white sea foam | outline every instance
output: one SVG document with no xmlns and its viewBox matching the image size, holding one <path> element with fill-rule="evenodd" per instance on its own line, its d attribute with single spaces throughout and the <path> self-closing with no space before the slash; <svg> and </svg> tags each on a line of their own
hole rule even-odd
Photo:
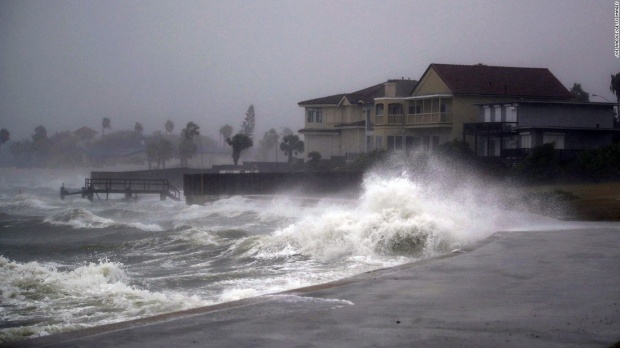
<svg viewBox="0 0 620 348">
<path fill-rule="evenodd" d="M 29 326 L 26 333 L 22 328 L 9 328 L 0 330 L 0 342 L 10 341 L 21 335 L 37 336 L 80 326 L 98 325 L 167 312 L 186 309 L 211 304 L 193 296 L 187 296 L 177 293 L 152 292 L 132 286 L 122 264 L 105 260 L 84 265 L 71 270 L 62 270 L 58 265 L 33 262 L 23 264 L 10 261 L 0 255 L 0 278 L 4 280 L 0 285 L 0 295 L 3 305 L 2 317 L 8 322 L 31 321 L 39 323 Z"/>
<path fill-rule="evenodd" d="M 357 203 L 350 205 L 328 206 L 318 214 L 316 210 L 289 226 L 278 230 L 274 234 L 261 239 L 248 253 L 254 257 L 267 259 L 304 255 L 325 263 L 334 262 L 343 259 L 390 256 L 402 256 L 411 258 L 428 257 L 444 253 L 490 235 L 497 230 L 502 211 L 493 206 L 484 206 L 474 198 L 454 191 L 451 195 L 443 195 L 432 188 L 416 182 L 404 174 L 399 176 L 389 177 L 370 175 L 365 180 L 363 194 Z"/>
<path fill-rule="evenodd" d="M 85 209 L 81 208 L 73 208 L 51 216 L 44 219 L 44 221 L 54 225 L 66 225 L 75 228 L 103 228 L 111 226 L 114 222 L 113 220 L 100 217 Z"/>
</svg>

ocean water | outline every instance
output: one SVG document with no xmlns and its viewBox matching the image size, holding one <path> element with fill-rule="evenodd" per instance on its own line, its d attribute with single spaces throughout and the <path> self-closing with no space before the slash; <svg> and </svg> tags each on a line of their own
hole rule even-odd
<svg viewBox="0 0 620 348">
<path fill-rule="evenodd" d="M 200 206 L 170 200 L 160 201 L 157 195 L 127 201 L 120 195 L 92 203 L 75 195 L 60 201 L 59 188 L 64 182 L 67 187 L 80 187 L 89 171 L 31 170 L 3 169 L 0 176 L 0 343 L 62 332 L 241 299 L 332 281 L 368 271 L 397 265 L 452 252 L 502 230 L 552 227 L 562 223 L 540 216 L 503 210 L 494 198 L 496 193 L 467 185 L 429 185 L 404 172 L 394 174 L 368 173 L 361 194 L 320 198 L 309 202 L 287 194 L 259 198 L 238 196 L 222 198 Z"/>
</svg>

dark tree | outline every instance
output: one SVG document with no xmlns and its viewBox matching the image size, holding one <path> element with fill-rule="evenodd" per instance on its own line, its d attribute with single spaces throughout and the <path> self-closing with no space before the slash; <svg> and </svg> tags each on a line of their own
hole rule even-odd
<svg viewBox="0 0 620 348">
<path fill-rule="evenodd" d="M 617 104 L 615 108 L 615 113 L 614 124 L 615 128 L 616 128 L 620 127 L 620 72 L 615 75 L 611 75 L 610 91 L 613 92 L 616 96 L 617 100 Z"/>
<path fill-rule="evenodd" d="M 5 130 L 4 128 L 0 130 L 0 146 L 5 144 L 6 142 L 10 140 L 10 133 L 6 128 Z"/>
<path fill-rule="evenodd" d="M 197 151 L 197 146 L 193 143 L 194 138 L 200 136 L 199 127 L 193 122 L 188 122 L 185 128 L 181 132 L 181 141 L 178 150 L 180 161 L 181 166 L 188 166 L 188 160 L 194 156 Z"/>
<path fill-rule="evenodd" d="M 163 167 L 165 169 L 167 160 L 171 159 L 174 152 L 174 146 L 170 141 L 166 139 L 159 133 L 148 139 L 146 146 L 147 160 L 150 170 L 151 168 L 151 163 L 155 160 L 157 163 L 157 168 Z"/>
<path fill-rule="evenodd" d="M 246 113 L 246 116 L 241 126 L 241 134 L 245 134 L 246 135 L 251 139 L 253 139 L 253 135 L 255 126 L 255 110 L 253 105 L 250 105 Z"/>
<path fill-rule="evenodd" d="M 610 91 L 616 95 L 618 104 L 620 104 L 620 72 L 615 75 L 611 75 Z"/>
<path fill-rule="evenodd" d="M 582 102 L 589 102 L 589 93 L 585 92 L 582 88 L 580 83 L 575 83 L 574 84 L 570 91 L 573 95 L 575 99 L 575 101 Z"/>
<path fill-rule="evenodd" d="M 300 140 L 298 136 L 293 134 L 288 135 L 284 136 L 283 140 L 280 144 L 280 148 L 288 157 L 288 163 L 292 163 L 293 155 L 297 155 L 299 153 L 304 153 L 304 142 Z"/>
<path fill-rule="evenodd" d="M 109 118 L 108 117 L 104 117 L 102 121 L 102 138 L 104 134 L 104 129 L 111 129 L 111 122 Z"/>
<path fill-rule="evenodd" d="M 142 124 L 140 122 L 136 122 L 134 127 L 134 131 L 139 134 L 141 134 L 142 133 L 144 129 Z"/>
<path fill-rule="evenodd" d="M 220 137 L 220 144 L 222 144 L 222 139 L 227 139 L 231 137 L 233 132 L 233 127 L 227 124 L 223 126 L 222 126 L 219 131 Z"/>
<path fill-rule="evenodd" d="M 50 146 L 46 128 L 41 125 L 35 128 L 35 134 L 32 135 L 32 153 L 35 157 L 35 160 L 38 166 L 43 166 L 45 163 L 49 154 Z"/>
<path fill-rule="evenodd" d="M 318 151 L 313 151 L 309 153 L 308 154 L 308 158 L 311 160 L 309 161 L 311 166 L 314 170 L 317 170 L 319 163 L 320 160 L 322 156 L 321 155 Z"/>
<path fill-rule="evenodd" d="M 236 167 L 242 151 L 253 146 L 253 140 L 245 134 L 241 133 L 237 133 L 232 139 L 228 138 L 227 137 L 226 142 L 232 147 L 233 151 L 232 155 L 234 164 Z"/>
<path fill-rule="evenodd" d="M 173 130 L 174 128 L 174 124 L 171 120 L 167 120 L 165 124 L 165 128 L 166 134 L 170 134 Z"/>
<path fill-rule="evenodd" d="M 265 133 L 263 137 L 259 142 L 260 150 L 263 157 L 268 158 L 268 154 L 272 149 L 276 149 L 276 160 L 277 158 L 277 145 L 279 136 L 275 129 L 271 129 Z"/>
</svg>

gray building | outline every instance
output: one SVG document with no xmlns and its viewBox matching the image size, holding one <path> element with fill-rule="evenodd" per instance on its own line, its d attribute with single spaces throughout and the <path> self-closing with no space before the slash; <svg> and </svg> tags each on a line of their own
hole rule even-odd
<svg viewBox="0 0 620 348">
<path fill-rule="evenodd" d="M 620 130 L 614 128 L 614 120 L 613 103 L 582 103 L 563 101 L 508 101 L 502 102 L 475 104 L 479 107 L 478 122 L 464 124 L 463 137 L 473 138 L 474 150 L 478 156 L 491 158 L 511 164 L 521 159 L 529 153 L 532 148 L 548 143 L 553 143 L 561 159 L 569 160 L 575 158 L 580 151 L 601 147 L 611 144 L 615 136 L 620 136 Z"/>
</svg>

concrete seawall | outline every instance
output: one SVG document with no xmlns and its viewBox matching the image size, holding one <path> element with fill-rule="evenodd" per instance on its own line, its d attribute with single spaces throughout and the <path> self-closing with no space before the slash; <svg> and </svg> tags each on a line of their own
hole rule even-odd
<svg viewBox="0 0 620 348">
<path fill-rule="evenodd" d="M 201 173 L 205 171 L 200 169 L 180 168 L 172 168 L 168 169 L 159 169 L 149 170 L 127 171 L 116 172 L 108 171 L 91 171 L 91 179 L 166 179 L 168 182 L 180 190 L 183 186 L 183 175 L 186 174 Z"/>
<path fill-rule="evenodd" d="M 221 174 L 210 173 L 194 174 L 184 174 L 183 190 L 188 204 L 198 204 L 213 197 L 233 195 L 252 195 L 275 194 L 285 192 L 293 192 L 303 194 L 336 194 L 340 192 L 359 192 L 363 179 L 363 172 L 327 172 L 315 173 L 293 172 L 291 173 L 255 173 Z"/>
</svg>

